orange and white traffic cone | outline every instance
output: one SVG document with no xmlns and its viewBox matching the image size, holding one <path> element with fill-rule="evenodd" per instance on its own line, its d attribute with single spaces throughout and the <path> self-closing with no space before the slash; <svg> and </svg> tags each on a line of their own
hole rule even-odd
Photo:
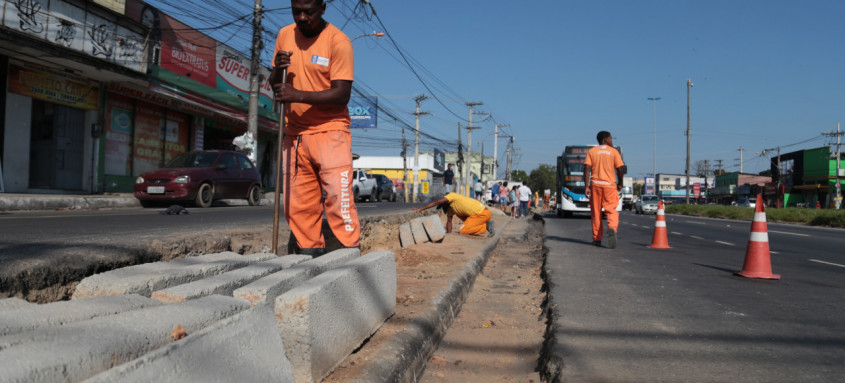
<svg viewBox="0 0 845 383">
<path fill-rule="evenodd" d="M 755 213 L 751 228 L 751 235 L 748 244 L 744 263 L 742 271 L 733 274 L 749 278 L 770 279 L 780 279 L 781 275 L 772 274 L 767 228 L 767 221 L 765 213 L 765 209 L 762 204 L 758 203 L 755 208 Z M 762 199 L 762 195 L 758 195 L 758 201 Z"/>
<path fill-rule="evenodd" d="M 652 244 L 647 247 L 655 249 L 671 249 L 668 243 L 667 230 L 664 210 L 664 205 L 662 201 L 659 201 L 655 224 Z"/>
</svg>

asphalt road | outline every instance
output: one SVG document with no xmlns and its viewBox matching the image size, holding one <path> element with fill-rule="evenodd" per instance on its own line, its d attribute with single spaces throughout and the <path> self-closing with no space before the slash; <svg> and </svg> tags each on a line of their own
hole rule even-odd
<svg viewBox="0 0 845 383">
<path fill-rule="evenodd" d="M 549 273 L 551 302 L 556 311 L 554 332 L 557 342 L 553 350 L 563 361 L 563 379 L 570 382 L 824 382 L 841 381 L 845 372 L 845 272 L 845 231 L 775 224 L 768 224 L 773 271 L 783 277 L 776 281 L 740 278 L 732 274 L 742 268 L 750 231 L 750 222 L 731 221 L 673 216 L 667 216 L 670 250 L 648 249 L 653 234 L 654 216 L 636 216 L 627 212 L 622 215 L 618 248 L 613 250 L 591 246 L 589 217 L 564 219 L 546 216 L 547 269 Z"/>
</svg>

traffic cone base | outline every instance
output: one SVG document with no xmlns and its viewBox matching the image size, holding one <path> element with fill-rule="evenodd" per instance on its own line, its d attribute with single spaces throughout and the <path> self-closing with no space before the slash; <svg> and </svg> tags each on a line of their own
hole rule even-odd
<svg viewBox="0 0 845 383">
<path fill-rule="evenodd" d="M 769 244 L 767 230 L 767 223 L 765 213 L 765 209 L 762 203 L 758 203 L 755 209 L 755 214 L 751 229 L 751 235 L 748 244 L 744 263 L 742 271 L 734 273 L 734 275 L 751 278 L 779 280 L 781 276 L 772 273 Z M 762 201 L 762 196 L 758 194 L 758 201 Z"/>
<path fill-rule="evenodd" d="M 667 231 L 665 218 L 664 211 L 664 206 L 662 201 L 658 201 L 658 211 L 656 216 L 655 225 L 653 236 L 652 244 L 647 247 L 657 249 L 671 249 L 668 243 Z"/>
</svg>

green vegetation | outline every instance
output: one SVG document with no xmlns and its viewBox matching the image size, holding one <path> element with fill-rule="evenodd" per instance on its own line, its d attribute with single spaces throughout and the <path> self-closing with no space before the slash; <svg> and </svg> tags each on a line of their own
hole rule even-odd
<svg viewBox="0 0 845 383">
<path fill-rule="evenodd" d="M 794 223 L 815 226 L 821 226 L 845 228 L 845 210 L 793 208 L 766 208 L 766 215 L 768 222 Z M 745 220 L 753 220 L 754 208 L 716 205 L 666 205 L 666 213 L 714 218 Z"/>
</svg>

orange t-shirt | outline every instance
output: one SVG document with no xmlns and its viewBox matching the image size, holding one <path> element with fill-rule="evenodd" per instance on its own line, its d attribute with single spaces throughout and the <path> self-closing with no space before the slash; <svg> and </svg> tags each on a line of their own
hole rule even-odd
<svg viewBox="0 0 845 383">
<path fill-rule="evenodd" d="M 589 150 L 586 157 L 585 165 L 591 167 L 591 182 L 600 186 L 614 186 L 617 182 L 616 168 L 620 167 L 624 165 L 620 154 L 615 148 L 605 145 L 598 145 Z"/>
<path fill-rule="evenodd" d="M 305 91 L 321 91 L 330 89 L 332 80 L 342 80 L 353 81 L 354 75 L 353 49 L 350 39 L 336 27 L 328 23 L 319 35 L 313 38 L 306 38 L 294 24 L 283 27 L 278 34 L 273 56 L 280 50 L 293 52 L 290 65 L 287 70 L 286 83 L 291 84 L 294 89 Z M 339 130 L 349 131 L 350 118 L 347 105 L 313 105 L 301 103 L 290 103 L 286 108 L 286 119 L 285 134 L 290 135 L 310 134 L 320 132 Z"/>
</svg>

